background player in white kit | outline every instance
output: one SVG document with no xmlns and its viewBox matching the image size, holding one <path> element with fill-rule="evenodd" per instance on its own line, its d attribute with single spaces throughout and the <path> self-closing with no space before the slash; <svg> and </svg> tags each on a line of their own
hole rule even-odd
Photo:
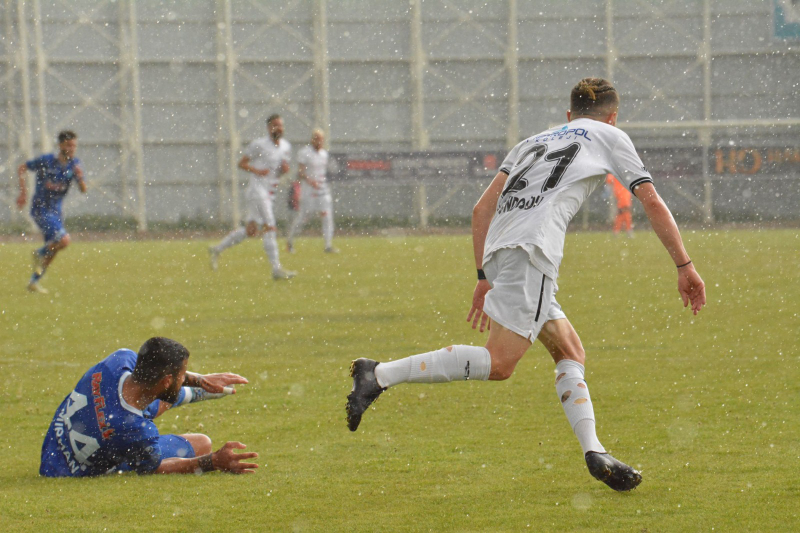
<svg viewBox="0 0 800 533">
<path fill-rule="evenodd" d="M 387 363 L 361 358 L 352 363 L 353 388 L 346 405 L 349 429 L 356 431 L 365 410 L 387 387 L 406 382 L 447 382 L 453 380 L 503 380 L 509 378 L 534 339 L 540 340 L 556 362 L 556 393 L 581 447 L 590 473 L 617 491 L 633 490 L 641 481 L 640 473 L 610 456 L 597 438 L 593 408 L 584 376 L 585 353 L 580 340 L 555 298 L 558 269 L 561 261 L 567 225 L 585 200 L 610 172 L 626 185 L 642 203 L 653 228 L 677 267 L 678 289 L 686 307 L 690 302 L 695 315 L 706 302 L 704 284 L 688 257 L 672 215 L 655 190 L 652 179 L 639 158 L 629 137 L 615 126 L 620 97 L 609 81 L 587 77 L 572 89 L 568 123 L 524 140 L 513 148 L 473 210 L 472 234 L 478 280 L 467 320 L 483 332 L 490 317 L 492 322 L 486 347 L 453 346 Z"/>
<path fill-rule="evenodd" d="M 269 136 L 253 140 L 245 150 L 238 167 L 252 174 L 246 192 L 247 215 L 245 227 L 239 228 L 228 234 L 218 245 L 209 248 L 211 269 L 217 270 L 219 254 L 226 249 L 240 243 L 247 237 L 254 237 L 262 233 L 263 246 L 272 267 L 272 273 L 274 280 L 293 278 L 297 273 L 285 270 L 281 267 L 276 234 L 276 224 L 272 205 L 273 197 L 281 176 L 289 171 L 289 162 L 291 158 L 291 144 L 283 138 L 283 121 L 279 115 L 275 114 L 266 119 Z"/>
<path fill-rule="evenodd" d="M 287 245 L 288 251 L 293 252 L 294 239 L 302 229 L 311 213 L 318 213 L 321 218 L 325 253 L 335 253 L 339 251 L 332 246 L 332 240 L 334 231 L 332 206 L 332 197 L 329 185 L 327 181 L 327 170 L 329 158 L 329 154 L 323 147 L 325 139 L 324 134 L 319 128 L 312 131 L 311 144 L 300 150 L 298 154 L 298 176 L 301 181 L 301 192 L 299 210 L 290 228 Z"/>
</svg>

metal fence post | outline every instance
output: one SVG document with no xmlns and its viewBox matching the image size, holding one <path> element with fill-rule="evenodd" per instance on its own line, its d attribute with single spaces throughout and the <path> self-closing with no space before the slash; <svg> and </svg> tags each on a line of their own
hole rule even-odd
<svg viewBox="0 0 800 533">
<path fill-rule="evenodd" d="M 425 182 L 421 182 L 416 185 L 415 205 L 418 218 L 418 222 L 417 226 L 421 228 L 428 228 L 428 220 L 429 212 L 427 202 L 427 188 Z"/>
</svg>

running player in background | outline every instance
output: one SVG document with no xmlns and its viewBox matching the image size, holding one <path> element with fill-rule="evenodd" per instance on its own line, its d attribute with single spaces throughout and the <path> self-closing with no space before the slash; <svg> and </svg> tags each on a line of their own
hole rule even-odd
<svg viewBox="0 0 800 533">
<path fill-rule="evenodd" d="M 346 404 L 348 427 L 355 432 L 367 407 L 387 388 L 401 383 L 436 383 L 457 380 L 507 380 L 533 341 L 538 339 L 550 353 L 556 365 L 555 389 L 565 414 L 579 442 L 590 473 L 616 491 L 633 490 L 642 480 L 639 472 L 609 455 L 596 435 L 594 411 L 584 376 L 585 353 L 581 341 L 555 298 L 557 273 L 562 259 L 566 227 L 587 197 L 612 173 L 638 197 L 656 233 L 677 267 L 678 290 L 686 307 L 690 302 L 693 313 L 698 313 L 706 302 L 704 285 L 687 254 L 672 215 L 657 192 L 628 135 L 615 127 L 619 102 L 617 91 L 607 80 L 586 77 L 572 89 L 568 123 L 526 139 L 513 148 L 473 210 L 472 230 L 474 254 L 478 280 L 467 320 L 484 332 L 490 318 L 491 326 L 485 347 L 458 345 L 385 363 L 363 358 L 355 360 L 350 368 L 354 384 Z"/>
<path fill-rule="evenodd" d="M 623 226 L 627 233 L 628 237 L 633 237 L 632 218 L 632 195 L 630 191 L 616 179 L 612 174 L 608 174 L 606 178 L 606 184 L 611 187 L 616 203 L 617 209 L 613 229 L 614 235 L 618 236 Z"/>
<path fill-rule="evenodd" d="M 296 236 L 302 229 L 311 213 L 318 213 L 322 222 L 322 230 L 325 246 L 324 251 L 328 253 L 339 253 L 332 245 L 332 240 L 334 231 L 332 205 L 332 197 L 327 178 L 327 171 L 329 156 L 327 151 L 323 148 L 325 140 L 324 133 L 319 128 L 312 131 L 311 145 L 303 148 L 298 154 L 298 176 L 301 181 L 301 190 L 299 210 L 290 228 L 288 236 L 287 248 L 290 253 L 294 251 L 293 243 Z"/>
<path fill-rule="evenodd" d="M 160 435 L 152 420 L 167 410 L 198 401 L 218 398 L 235 392 L 230 385 L 248 383 L 244 377 L 229 373 L 202 375 L 186 372 L 189 351 L 176 341 L 160 337 L 154 337 L 146 341 L 137 353 L 127 349 L 119 349 L 88 370 L 58 408 L 46 434 L 42 449 L 40 475 L 48 477 L 85 477 L 117 472 L 134 471 L 141 474 L 154 473 L 197 473 L 220 470 L 236 473 L 252 473 L 257 465 L 240 461 L 257 457 L 256 453 L 235 453 L 234 449 L 244 449 L 245 445 L 238 442 L 228 442 L 212 454 L 211 439 L 204 434 Z"/>
<path fill-rule="evenodd" d="M 291 158 L 291 144 L 283 138 L 284 127 L 282 118 L 275 113 L 267 119 L 267 128 L 269 136 L 254 140 L 247 147 L 238 165 L 239 168 L 251 174 L 246 194 L 247 211 L 246 226 L 237 229 L 230 233 L 217 245 L 209 248 L 211 269 L 217 270 L 219 256 L 224 250 L 240 243 L 247 237 L 255 237 L 261 234 L 264 249 L 272 267 L 272 276 L 276 280 L 293 278 L 297 273 L 284 270 L 280 263 L 276 232 L 276 224 L 273 209 L 273 198 L 281 176 L 289 171 L 289 162 Z"/>
<path fill-rule="evenodd" d="M 17 201 L 18 209 L 23 209 L 27 202 L 26 172 L 30 170 L 36 173 L 36 179 L 30 214 L 42 233 L 45 245 L 33 252 L 33 272 L 27 287 L 29 291 L 43 293 L 49 292 L 38 283 L 58 253 L 69 245 L 71 240 L 63 225 L 62 202 L 73 180 L 77 181 L 80 191 L 86 193 L 87 189 L 79 159 L 75 157 L 77 146 L 77 134 L 66 129 L 58 134 L 58 153 L 46 154 L 20 165 L 18 171 L 20 192 Z"/>
</svg>

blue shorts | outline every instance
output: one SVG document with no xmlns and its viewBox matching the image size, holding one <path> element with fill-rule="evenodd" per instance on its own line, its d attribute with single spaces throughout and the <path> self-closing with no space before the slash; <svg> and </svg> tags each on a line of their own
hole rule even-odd
<svg viewBox="0 0 800 533">
<path fill-rule="evenodd" d="M 158 441 L 161 452 L 161 460 L 177 457 L 182 458 L 194 458 L 196 455 L 194 449 L 187 439 L 177 435 L 169 434 L 160 436 Z"/>
<path fill-rule="evenodd" d="M 158 444 L 161 454 L 160 459 L 163 460 L 176 457 L 183 458 L 192 458 L 196 457 L 195 451 L 187 439 L 177 435 L 169 434 L 158 436 Z M 131 472 L 133 469 L 129 463 L 124 462 L 109 471 L 109 473 Z"/>
<path fill-rule="evenodd" d="M 46 244 L 60 241 L 67 233 L 63 225 L 61 213 L 57 211 L 32 210 L 30 214 L 42 233 Z"/>
</svg>

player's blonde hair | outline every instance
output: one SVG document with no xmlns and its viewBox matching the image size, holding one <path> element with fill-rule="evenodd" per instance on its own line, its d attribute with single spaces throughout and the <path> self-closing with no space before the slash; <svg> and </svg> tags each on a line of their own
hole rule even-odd
<svg viewBox="0 0 800 533">
<path fill-rule="evenodd" d="M 325 135 L 324 131 L 320 128 L 314 128 L 311 133 L 312 133 L 312 137 L 316 136 L 320 136 L 324 137 Z"/>
<path fill-rule="evenodd" d="M 571 114 L 578 116 L 599 116 L 613 112 L 619 105 L 619 96 L 615 88 L 609 81 L 602 78 L 588 77 L 581 80 L 571 91 Z"/>
</svg>

